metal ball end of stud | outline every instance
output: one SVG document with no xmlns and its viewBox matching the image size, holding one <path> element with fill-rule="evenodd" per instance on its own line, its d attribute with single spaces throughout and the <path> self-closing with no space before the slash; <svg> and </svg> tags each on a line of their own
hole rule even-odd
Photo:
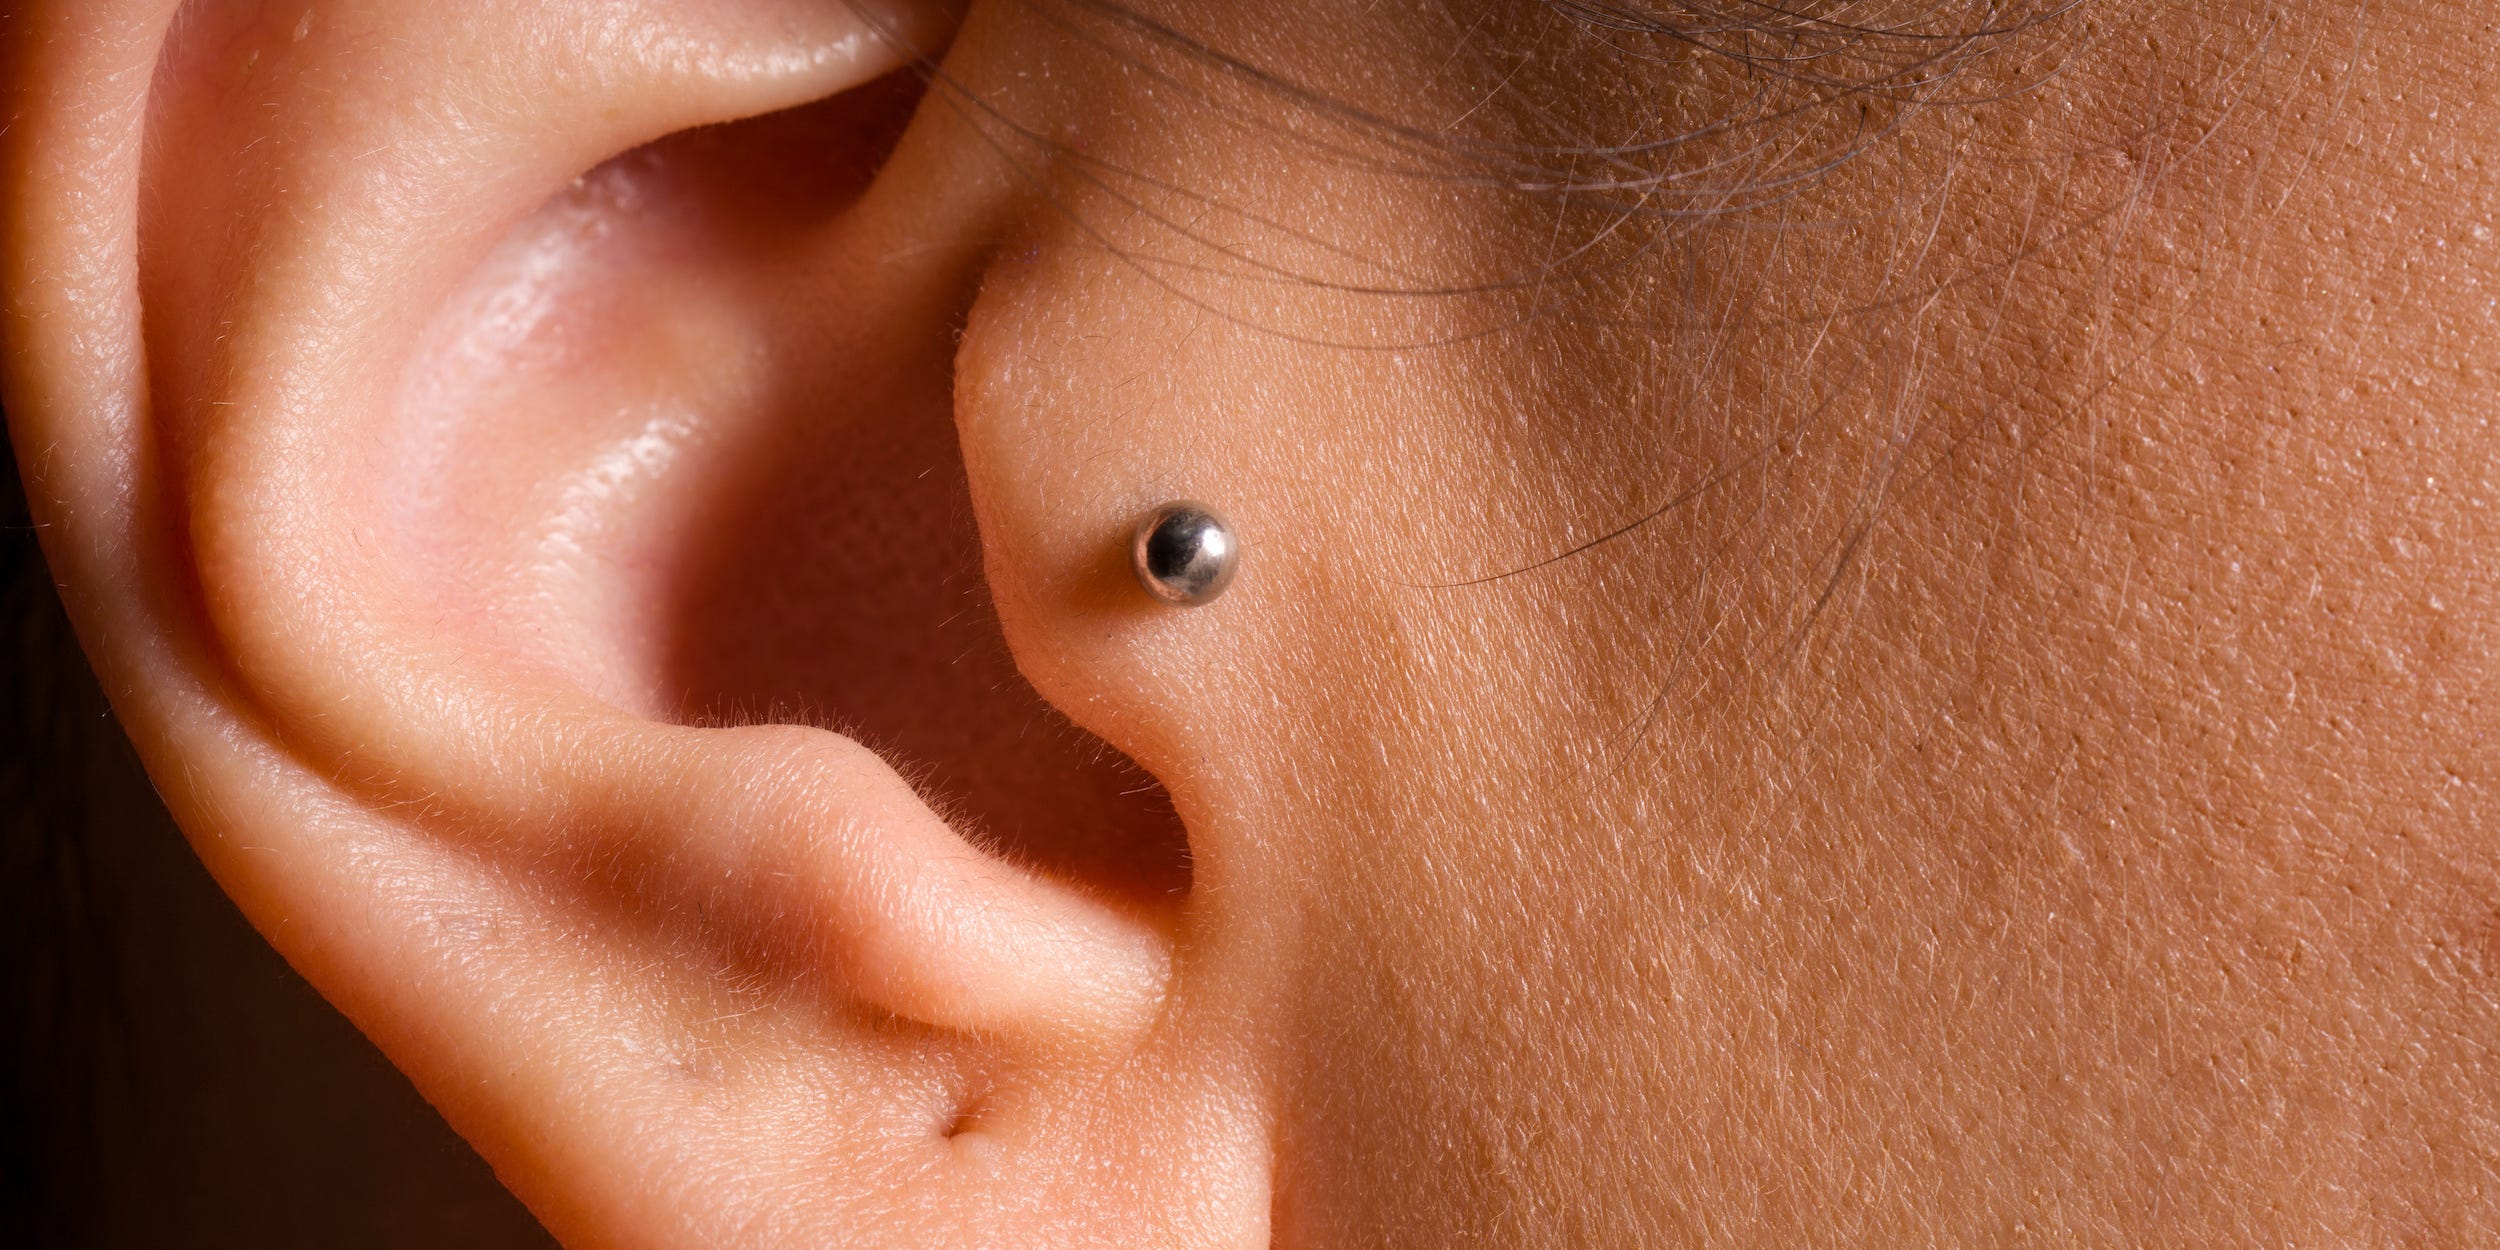
<svg viewBox="0 0 2500 1250">
<path fill-rule="evenodd" d="M 1230 524 L 1210 506 L 1190 501 L 1176 501 L 1159 506 L 1137 525 L 1132 542 L 1132 562 L 1138 581 L 1148 594 L 1166 604 L 1183 607 L 1203 606 L 1220 596 L 1232 581 L 1240 563 L 1239 545 Z"/>
</svg>

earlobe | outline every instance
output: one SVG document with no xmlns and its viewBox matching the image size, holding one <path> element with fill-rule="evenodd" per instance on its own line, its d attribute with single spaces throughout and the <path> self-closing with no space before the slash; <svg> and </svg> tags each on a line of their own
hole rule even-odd
<svg viewBox="0 0 2500 1250">
<path fill-rule="evenodd" d="M 1007 722 L 1022 704 L 965 704 L 893 675 L 959 644 L 923 614 L 946 584 L 899 605 L 829 592 L 915 584 L 862 569 L 835 583 L 778 556 L 887 542 L 971 563 L 958 466 L 915 464 L 951 450 L 952 338 L 1014 187 L 981 164 L 985 140 L 942 114 L 895 138 L 918 93 L 891 73 L 945 37 L 946 6 L 549 6 L 455 23 L 414 2 L 186 14 L 157 66 L 134 233 L 152 422 L 124 429 L 126 525 L 163 597 L 122 602 L 104 585 L 87 617 L 149 689 L 126 709 L 215 871 L 283 950 L 395 1055 L 563 1237 L 590 1245 L 730 1245 L 825 1236 L 909 1244 L 1018 1239 L 1208 1242 L 1258 1237 L 1260 1158 L 1238 1096 L 1173 1050 L 1173 826 L 1090 773 L 1075 733 Z M 793 605 L 859 617 L 853 649 L 907 639 L 859 699 L 909 707 L 893 731 L 996 756 L 1032 811 L 1110 833 L 1012 859 L 979 851 L 873 751 L 812 722 L 880 721 L 842 704 L 866 663 L 801 665 L 806 630 L 759 627 Z M 857 482 L 953 482 L 890 513 L 799 490 L 770 522 L 809 537 L 775 545 L 720 525 L 790 456 L 867 465 Z M 44 379 L 82 367 L 78 342 L 56 339 L 11 378 L 12 409 L 48 412 Z M 37 116 L 10 177 L 20 200 L 42 200 L 27 161 L 70 142 L 61 115 Z M 806 590 L 719 614 L 723 567 Z M 751 164 L 774 138 L 818 141 L 833 159 L 778 176 Z M 104 501 L 72 481 L 56 509 Z M 990 741 L 1041 740 L 1020 758 Z"/>
</svg>

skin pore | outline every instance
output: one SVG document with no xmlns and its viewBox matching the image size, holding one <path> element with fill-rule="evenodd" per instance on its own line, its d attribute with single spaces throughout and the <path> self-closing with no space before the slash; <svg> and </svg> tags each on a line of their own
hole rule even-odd
<svg viewBox="0 0 2500 1250">
<path fill-rule="evenodd" d="M 2493 1235 L 2500 894 L 2491 843 L 2491 654 L 2499 102 L 2475 59 L 2496 21 L 2454 3 L 1831 7 L 1794 26 L 1673 39 L 1571 21 L 1572 8 L 1228 4 L 535 4 L 453 22 L 416 0 L 311 5 L 77 0 L 8 12 L 5 398 L 33 515 L 101 683 L 201 859 L 267 939 L 368 1034 L 566 1245 L 2472 1244 Z M 1244 575 L 1217 606 L 1175 613 L 1139 596 L 1121 559 L 1132 519 L 1173 497 L 1216 502 L 1244 536 Z M 904 48 L 944 51 L 925 91 Z"/>
</svg>

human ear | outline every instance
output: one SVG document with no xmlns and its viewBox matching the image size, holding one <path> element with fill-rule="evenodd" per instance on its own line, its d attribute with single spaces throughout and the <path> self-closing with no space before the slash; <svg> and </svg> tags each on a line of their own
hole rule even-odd
<svg viewBox="0 0 2500 1250">
<path fill-rule="evenodd" d="M 266 935 L 392 1055 L 559 1236 L 573 1245 L 1251 1243 L 1264 1237 L 1266 1156 L 1253 1093 L 1194 1005 L 1186 869 L 1169 814 L 1014 678 L 983 614 L 963 469 L 952 457 L 953 339 L 1025 192 L 963 99 L 918 90 L 921 57 L 945 46 L 948 78 L 986 81 L 1015 50 L 1009 28 L 954 29 L 946 5 L 535 3 L 444 16 L 417 0 L 298 7 L 79 1 L 27 7 L 12 33 L 17 126 L 7 138 L 8 406 L 65 592 L 124 718 L 202 857 Z M 969 821 L 944 819 L 888 759 L 830 724 L 903 746 Z"/>
</svg>

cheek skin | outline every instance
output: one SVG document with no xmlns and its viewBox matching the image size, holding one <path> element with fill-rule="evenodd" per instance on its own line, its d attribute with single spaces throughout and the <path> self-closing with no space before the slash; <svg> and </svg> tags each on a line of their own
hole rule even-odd
<svg viewBox="0 0 2500 1250">
<path fill-rule="evenodd" d="M 958 408 L 993 581 L 1019 664 L 1043 692 L 1161 776 L 1191 824 L 1203 922 L 1258 930 L 1241 959 L 1270 1000 L 1260 1056 L 1280 1097 L 1279 1233 L 1289 1241 L 1653 1242 L 1839 1228 L 1903 1239 L 2265 1227 L 2332 1238 L 2467 1227 L 2491 1164 L 2488 951 L 2488 674 L 2472 641 L 2494 605 L 2472 569 L 2495 546 L 2490 443 L 2460 343 L 2500 337 L 2405 328 L 2487 319 L 2490 260 L 2391 235 L 2366 247 L 2216 218 L 2211 205 L 2254 195 L 2298 222 L 2350 221 L 2365 169 L 2289 178 L 2253 114 L 2340 134 L 2300 85 L 2353 65 L 2270 63 L 2254 105 L 2193 76 L 2158 154 L 2131 109 L 2161 48 L 2214 40 L 2224 18 L 2150 15 L 2111 54 L 1969 126 L 1949 117 L 1850 167 L 1797 211 L 1855 229 L 1701 236 L 1702 299 L 1790 312 L 1609 367 L 1581 331 L 1453 335 L 1454 314 L 1312 288 L 1159 281 L 1069 221 L 1121 221 L 1077 182 L 988 278 L 958 356 Z M 1500 251 L 1497 210 L 1182 137 L 1096 153 L 1243 201 L 1313 205 L 1313 230 Z M 1221 604 L 1187 614 L 1156 608 L 1129 584 L 1121 545 L 1134 516 L 1179 496 L 1216 502 L 1243 533 L 1245 573 Z M 2491 105 L 2462 85 L 2438 107 L 2345 121 L 2439 160 Z M 1721 465 L 1754 467 L 1623 543 L 1485 585 L 1453 586 L 1573 548 Z M 2070 157 L 1949 181 L 1973 153 L 2050 145 Z M 1834 327 L 1817 309 L 1890 298 L 1907 311 Z M 1930 249 L 1908 283 L 1997 273 L 1899 300 L 1912 243 Z M 2349 1201 L 2283 1180 L 2301 1170 L 2389 1200 Z M 2373 361 L 2364 383 L 2327 387 L 2324 357 Z M 1727 388 L 1709 405 L 1691 375 L 1705 358 Z M 1086 117 L 1136 110 L 1117 100 L 1059 104 Z M 2321 18 L 2303 48 L 2341 47 Z M 2288 293 L 2341 290 L 2333 309 Z M 2411 310 L 2362 325 L 2356 307 Z"/>
<path fill-rule="evenodd" d="M 1704 787 L 1624 786 L 1611 730 L 1641 719 L 1674 587 L 1625 562 L 1581 562 L 1487 586 L 1449 586 L 1529 562 L 1584 526 L 1595 506 L 1639 496 L 1635 457 L 1605 438 L 1563 447 L 1521 433 L 1518 413 L 1568 409 L 1585 398 L 1514 362 L 1541 356 L 1528 334 L 1466 340 L 1387 301 L 1351 299 L 1318 287 L 1263 292 L 1263 325 L 1229 319 L 1148 282 L 1073 230 L 1046 222 L 988 273 L 957 358 L 957 412 L 997 604 L 1020 668 L 1047 698 L 1159 776 L 1191 827 L 1195 926 L 1252 939 L 1209 945 L 1235 966 L 1177 980 L 1240 993 L 1256 1062 L 1282 1097 L 1283 1213 L 1327 1221 L 1423 1199 L 1459 1211 L 1497 1207 L 1496 1178 L 1439 1156 L 1465 1104 L 1507 1102 L 1505 1070 L 1561 1045 L 1550 1033 L 1522 1038 L 1523 994 L 1654 1000 L 1649 986 L 1591 979 L 1595 960 L 1640 968 L 1674 931 L 1622 921 L 1664 896 L 1655 873 L 1592 873 L 1637 820 L 1694 819 Z M 1168 498 L 1203 498 L 1228 512 L 1244 541 L 1243 573 L 1221 602 L 1187 613 L 1157 606 L 1133 586 L 1124 546 L 1134 518 Z M 1335 229 L 1476 239 L 1472 217 L 1379 188 L 1359 199 L 1313 184 L 1275 186 L 1274 163 L 1245 159 L 1239 167 L 1195 162 L 1193 174 L 1338 206 Z M 1381 978 L 1430 987 L 1429 1017 L 1383 1007 Z M 1404 350 L 1350 350 L 1295 341 L 1368 332 L 1427 345 Z M 1439 1197 L 1410 1187 L 1400 1153 L 1432 1161 Z M 1476 1038 L 1459 1053 L 1427 1040 L 1438 1016 Z M 1637 1036 L 1640 1022 L 1583 1015 L 1574 1026 Z M 1611 462 L 1617 478 L 1578 470 Z"/>
</svg>

